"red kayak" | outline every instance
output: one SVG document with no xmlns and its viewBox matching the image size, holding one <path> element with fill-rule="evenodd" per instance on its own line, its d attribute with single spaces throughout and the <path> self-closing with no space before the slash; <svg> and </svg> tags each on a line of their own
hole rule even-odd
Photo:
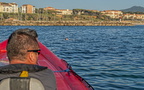
<svg viewBox="0 0 144 90">
<path fill-rule="evenodd" d="M 39 42 L 40 48 L 41 50 L 41 54 L 39 55 L 38 64 L 42 66 L 46 66 L 47 67 L 53 71 L 54 71 L 54 72 L 56 79 L 57 86 L 57 90 L 94 90 L 92 86 L 86 82 L 86 81 L 73 71 L 70 65 L 65 61 L 59 58 L 53 53 L 45 46 L 41 43 Z M 0 43 L 0 65 L 5 65 L 9 64 L 7 56 L 6 51 L 7 40 L 6 40 Z"/>
</svg>

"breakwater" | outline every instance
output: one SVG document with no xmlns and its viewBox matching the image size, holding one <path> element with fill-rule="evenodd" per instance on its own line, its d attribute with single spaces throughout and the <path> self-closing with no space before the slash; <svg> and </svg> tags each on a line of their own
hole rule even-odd
<svg viewBox="0 0 144 90">
<path fill-rule="evenodd" d="M 129 22 L 125 22 L 111 21 L 102 21 L 98 22 L 90 21 L 0 21 L 0 25 L 3 26 L 133 26 L 133 24 Z"/>
</svg>

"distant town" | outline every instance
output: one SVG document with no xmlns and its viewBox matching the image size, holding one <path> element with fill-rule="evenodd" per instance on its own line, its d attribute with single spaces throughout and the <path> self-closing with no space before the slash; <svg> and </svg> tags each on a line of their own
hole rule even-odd
<svg viewBox="0 0 144 90">
<path fill-rule="evenodd" d="M 0 2 L 0 20 L 3 21 L 73 21 L 77 20 L 86 21 L 95 21 L 93 22 L 102 21 L 117 21 L 121 22 L 122 20 L 125 21 L 135 21 L 133 20 L 143 21 L 144 19 L 144 15 L 143 13 L 139 13 L 125 12 L 117 10 L 108 10 L 100 11 L 96 10 L 78 9 L 68 10 L 70 9 L 57 9 L 53 7 L 37 8 L 34 6 L 29 4 L 25 4 L 19 7 L 18 8 L 18 4 L 14 3 L 12 3 Z"/>
</svg>

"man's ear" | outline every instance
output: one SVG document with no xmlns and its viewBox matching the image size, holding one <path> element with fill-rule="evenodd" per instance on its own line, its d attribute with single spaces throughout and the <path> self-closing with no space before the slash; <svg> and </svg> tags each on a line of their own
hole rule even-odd
<svg viewBox="0 0 144 90">
<path fill-rule="evenodd" d="M 28 56 L 29 59 L 28 60 L 30 64 L 35 64 L 36 60 L 36 58 L 35 53 L 31 52 L 30 52 Z"/>
</svg>

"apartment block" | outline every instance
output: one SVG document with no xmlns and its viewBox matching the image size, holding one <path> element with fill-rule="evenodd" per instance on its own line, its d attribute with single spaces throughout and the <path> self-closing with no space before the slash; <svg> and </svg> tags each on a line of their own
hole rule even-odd
<svg viewBox="0 0 144 90">
<path fill-rule="evenodd" d="M 107 10 L 100 12 L 104 15 L 108 16 L 112 18 L 120 18 L 123 14 L 123 12 L 122 11 L 114 10 Z"/>
<path fill-rule="evenodd" d="M 7 13 L 18 13 L 18 5 L 15 3 L 10 3 L 0 2 L 0 12 Z"/>
<path fill-rule="evenodd" d="M 35 6 L 28 4 L 24 4 L 26 5 L 22 5 L 21 10 L 22 13 L 35 13 Z"/>
</svg>

